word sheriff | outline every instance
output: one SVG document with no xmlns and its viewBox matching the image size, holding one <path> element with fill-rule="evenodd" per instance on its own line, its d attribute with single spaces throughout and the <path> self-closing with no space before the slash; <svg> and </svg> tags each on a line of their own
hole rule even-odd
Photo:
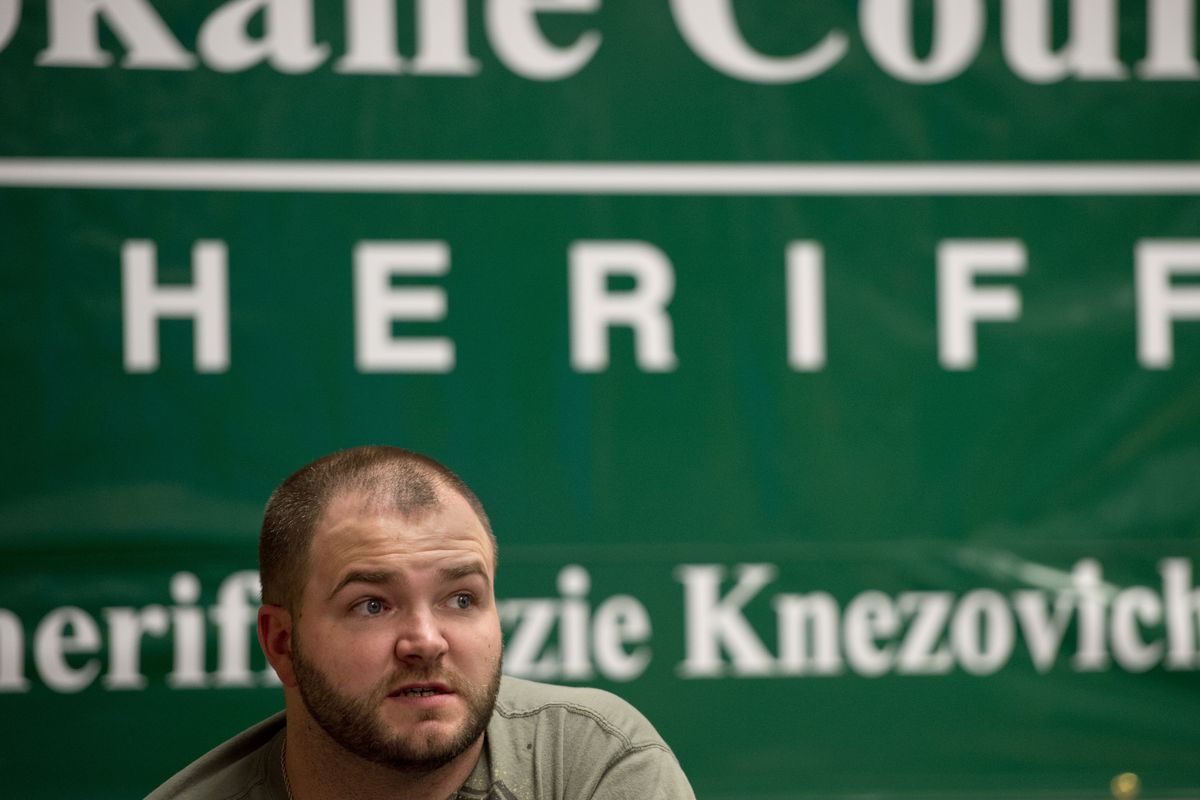
<svg viewBox="0 0 1200 800">
<path fill-rule="evenodd" d="M 583 374 L 606 371 L 610 364 L 610 332 L 615 328 L 631 329 L 635 362 L 642 372 L 669 372 L 679 369 L 670 304 L 677 286 L 674 267 L 666 252 L 646 241 L 579 240 L 570 244 L 566 258 L 569 289 L 569 350 L 572 369 Z M 450 335 L 405 336 L 396 334 L 398 324 L 444 324 L 450 299 L 435 280 L 451 271 L 451 249 L 445 241 L 357 241 L 352 255 L 355 361 L 362 373 L 450 373 L 456 366 L 456 346 Z M 123 366 L 128 373 L 151 373 L 160 367 L 158 325 L 163 318 L 192 320 L 196 371 L 221 374 L 231 367 L 228 248 L 222 240 L 200 240 L 193 245 L 191 284 L 161 284 L 157 277 L 157 247 L 151 240 L 127 240 L 122 247 Z M 1011 280 L 1026 273 L 1028 256 L 1024 243 L 1014 239 L 942 240 L 936 247 L 937 299 L 937 357 L 944 370 L 973 370 L 978 362 L 977 323 L 1010 323 L 1021 317 L 1021 293 Z M 1134 277 L 1137 325 L 1137 361 L 1145 369 L 1169 369 L 1174 363 L 1174 322 L 1200 319 L 1200 239 L 1143 239 L 1136 244 Z M 780 283 L 786 306 L 786 337 L 789 368 L 799 372 L 821 372 L 827 362 L 824 250 L 817 241 L 801 240 L 787 244 Z"/>
</svg>

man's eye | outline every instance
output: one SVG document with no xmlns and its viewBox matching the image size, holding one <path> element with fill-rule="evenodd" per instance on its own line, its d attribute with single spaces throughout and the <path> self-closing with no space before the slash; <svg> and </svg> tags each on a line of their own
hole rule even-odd
<svg viewBox="0 0 1200 800">
<path fill-rule="evenodd" d="M 371 598 L 360 603 L 359 607 L 362 613 L 369 616 L 377 615 L 382 613 L 384 609 L 384 605 L 382 601 L 376 598 Z"/>
<path fill-rule="evenodd" d="M 473 605 L 473 599 L 471 595 L 466 593 L 459 593 L 452 596 L 451 603 L 454 608 L 466 610 Z"/>
</svg>

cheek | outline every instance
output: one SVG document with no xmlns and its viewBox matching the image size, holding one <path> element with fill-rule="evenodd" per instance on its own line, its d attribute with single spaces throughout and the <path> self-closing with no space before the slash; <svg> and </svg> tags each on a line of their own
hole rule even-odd
<svg viewBox="0 0 1200 800">
<path fill-rule="evenodd" d="M 389 666 L 394 656 L 395 640 L 391 633 L 382 629 L 373 630 L 367 629 L 347 630 L 336 627 L 331 627 L 320 633 L 323 662 L 329 669 L 339 671 L 350 683 L 371 682 L 377 678 L 376 672 Z"/>
<path fill-rule="evenodd" d="M 455 633 L 454 645 L 458 652 L 464 654 L 469 658 L 473 658 L 489 664 L 499 657 L 502 645 L 501 631 L 498 617 L 493 616 L 476 624 Z"/>
</svg>

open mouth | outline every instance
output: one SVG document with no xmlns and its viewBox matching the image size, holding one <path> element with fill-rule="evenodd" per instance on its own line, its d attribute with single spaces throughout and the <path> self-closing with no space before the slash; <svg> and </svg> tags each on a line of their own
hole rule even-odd
<svg viewBox="0 0 1200 800">
<path fill-rule="evenodd" d="M 449 694 L 450 690 L 446 687 L 438 685 L 414 685 L 402 687 L 391 693 L 392 697 L 429 697 L 438 695 Z"/>
</svg>

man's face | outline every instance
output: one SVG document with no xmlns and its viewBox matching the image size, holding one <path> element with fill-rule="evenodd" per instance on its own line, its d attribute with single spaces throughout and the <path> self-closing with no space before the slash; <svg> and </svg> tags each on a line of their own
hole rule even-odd
<svg viewBox="0 0 1200 800">
<path fill-rule="evenodd" d="M 500 678 L 501 636 L 493 591 L 494 565 L 491 539 L 468 504 L 457 493 L 441 491 L 439 505 L 408 516 L 373 503 L 367 496 L 346 494 L 333 498 L 316 526 L 309 556 L 309 574 L 293 629 L 292 652 L 297 686 L 310 715 L 341 747 L 369 760 L 407 769 L 431 769 L 448 762 L 480 739 L 490 718 Z"/>
</svg>

